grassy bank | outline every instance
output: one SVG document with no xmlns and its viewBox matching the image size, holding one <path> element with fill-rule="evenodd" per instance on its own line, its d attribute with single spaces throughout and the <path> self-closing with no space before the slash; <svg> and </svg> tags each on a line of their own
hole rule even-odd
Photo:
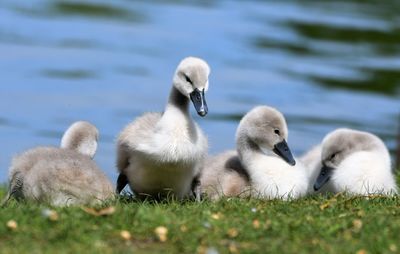
<svg viewBox="0 0 400 254">
<path fill-rule="evenodd" d="M 343 196 L 331 197 L 314 197 L 291 202 L 230 199 L 214 203 L 206 201 L 199 203 L 179 203 L 173 202 L 157 204 L 132 202 L 120 200 L 110 204 L 115 210 L 104 210 L 107 215 L 97 216 L 95 211 L 85 210 L 80 207 L 54 209 L 55 213 L 48 211 L 48 207 L 31 204 L 21 204 L 13 202 L 0 210 L 0 253 L 7 253 L 101 253 L 121 253 L 125 252 L 144 253 L 155 253 L 163 251 L 170 253 L 220 253 L 394 253 L 400 252 L 400 218 L 400 197 L 385 198 L 381 197 L 357 198 Z M 162 232 L 155 233 L 155 229 L 160 226 L 165 228 L 157 229 Z M 1 196 L 5 195 L 3 188 Z"/>
</svg>

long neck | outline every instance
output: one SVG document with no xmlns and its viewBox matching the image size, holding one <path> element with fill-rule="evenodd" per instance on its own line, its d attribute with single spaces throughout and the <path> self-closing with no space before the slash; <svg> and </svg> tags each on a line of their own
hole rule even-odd
<svg viewBox="0 0 400 254">
<path fill-rule="evenodd" d="M 275 161 L 278 157 L 274 152 L 268 149 L 265 149 L 261 147 L 254 141 L 244 132 L 238 134 L 237 142 L 236 143 L 237 151 L 242 163 L 245 167 L 250 175 L 252 174 L 252 170 L 258 170 L 259 168 L 259 164 L 262 160 L 263 170 L 267 170 L 275 167 L 270 168 L 269 162 Z M 258 166 L 254 167 L 257 164 Z"/>
<path fill-rule="evenodd" d="M 238 137 L 236 147 L 237 145 L 237 151 L 241 160 L 244 165 L 245 165 L 249 164 L 247 163 L 253 161 L 254 157 L 258 155 L 262 155 L 262 152 L 258 145 L 254 142 L 247 136 L 243 134 L 242 134 Z"/>
<path fill-rule="evenodd" d="M 169 100 L 161 119 L 160 118 L 162 128 L 171 133 L 175 133 L 172 135 L 186 136 L 193 140 L 197 139 L 197 135 L 195 125 L 193 121 L 189 112 L 189 100 L 183 95 L 174 87 L 173 87 L 170 94 Z"/>
<path fill-rule="evenodd" d="M 167 106 L 166 107 L 165 112 L 172 110 L 176 111 L 177 110 L 188 116 L 189 114 L 189 109 L 188 104 L 189 106 L 189 101 L 187 97 L 186 97 L 179 91 L 173 86 L 171 90 Z"/>
<path fill-rule="evenodd" d="M 189 100 L 183 95 L 174 87 L 173 87 L 170 94 L 169 99 L 164 112 L 161 119 L 162 125 L 164 129 L 174 130 L 178 129 L 185 130 L 191 134 L 194 128 L 194 124 L 189 112 Z"/>
</svg>

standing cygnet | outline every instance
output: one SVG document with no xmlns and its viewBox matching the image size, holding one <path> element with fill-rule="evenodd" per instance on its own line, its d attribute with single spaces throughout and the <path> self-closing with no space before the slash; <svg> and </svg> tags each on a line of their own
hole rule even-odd
<svg viewBox="0 0 400 254">
<path fill-rule="evenodd" d="M 212 160 L 217 162 L 208 164 L 204 171 L 204 175 L 201 179 L 202 186 L 207 191 L 211 191 L 211 197 L 226 195 L 230 196 L 239 193 L 245 193 L 250 185 L 252 196 L 270 199 L 280 198 L 286 200 L 292 198 L 297 198 L 306 194 L 308 189 L 308 181 L 306 169 L 300 164 L 296 164 L 294 159 L 286 142 L 288 136 L 288 132 L 286 122 L 283 116 L 280 112 L 273 108 L 265 106 L 258 106 L 253 109 L 243 117 L 238 127 L 236 135 L 236 141 L 237 153 L 231 152 L 218 156 Z M 227 180 L 227 175 L 230 180 Z"/>
<path fill-rule="evenodd" d="M 332 192 L 345 192 L 357 195 L 380 194 L 392 194 L 397 193 L 397 189 L 394 177 L 392 172 L 389 152 L 383 142 L 376 136 L 370 133 L 342 128 L 344 129 L 338 129 L 328 134 L 323 140 L 321 157 L 322 167 L 319 175 L 314 185 L 314 189 L 319 190 L 324 184 L 329 185 Z"/>
<path fill-rule="evenodd" d="M 40 147 L 29 150 L 14 158 L 9 171 L 10 183 L 10 188 L 6 200 L 12 197 L 19 199 L 24 199 L 42 202 L 47 202 L 52 205 L 58 206 L 84 204 L 92 204 L 100 202 L 113 197 L 113 188 L 111 183 L 92 159 L 96 151 L 97 147 L 98 132 L 95 126 L 87 122 L 80 121 L 73 124 L 65 133 L 62 139 L 61 148 L 51 147 Z"/>
<path fill-rule="evenodd" d="M 197 187 L 197 179 L 203 166 L 208 147 L 207 140 L 202 131 L 192 119 L 189 112 L 189 99 L 193 102 L 195 108 L 200 116 L 205 116 L 208 110 L 204 95 L 208 88 L 208 79 L 210 71 L 208 64 L 200 58 L 189 57 L 182 60 L 176 70 L 173 80 L 173 86 L 164 113 L 148 113 L 138 118 L 126 127 L 120 134 L 118 139 L 117 164 L 120 173 L 117 184 L 118 194 L 129 183 L 130 187 L 139 198 L 150 196 L 157 199 L 166 197 L 170 195 L 178 199 L 186 198 L 192 195 L 191 191 Z M 199 197 L 198 191 L 195 197 Z"/>
</svg>

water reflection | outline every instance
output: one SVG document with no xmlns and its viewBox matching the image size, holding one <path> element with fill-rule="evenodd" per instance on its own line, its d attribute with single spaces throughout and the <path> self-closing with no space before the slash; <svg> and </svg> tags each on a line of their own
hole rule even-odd
<svg viewBox="0 0 400 254">
<path fill-rule="evenodd" d="M 333 77 L 321 77 L 315 76 L 310 78 L 317 83 L 329 87 L 334 87 L 347 89 L 358 90 L 363 90 L 381 93 L 384 93 L 388 95 L 394 96 L 399 93 L 400 89 L 400 70 L 379 70 L 363 69 L 359 70 L 364 74 L 364 79 L 357 80 L 353 80 L 349 79 L 348 80 L 340 79 L 340 77 L 335 78 Z"/>
<path fill-rule="evenodd" d="M 126 21 L 133 22 L 141 22 L 145 20 L 145 16 L 131 8 L 127 8 L 127 6 L 117 6 L 115 2 L 113 6 L 112 4 L 96 2 L 98 3 L 63 1 L 37 1 L 42 3 L 38 6 L 29 6 L 29 7 L 17 4 L 18 5 L 12 5 L 12 9 L 24 15 L 28 15 L 36 17 L 44 17 L 48 18 L 51 17 L 80 16 L 87 18 L 105 19 Z"/>
<path fill-rule="evenodd" d="M 75 2 L 61 1 L 56 1 L 50 5 L 49 10 L 55 14 L 64 15 L 77 15 L 98 17 L 109 18 L 127 18 L 131 16 L 131 13 L 124 9 L 115 7 L 111 5 L 107 5 L 103 3 L 95 3 L 97 4 L 91 3 Z"/>
<path fill-rule="evenodd" d="M 7 125 L 8 123 L 8 121 L 6 119 L 2 118 L 0 118 L 0 125 Z"/>
<path fill-rule="evenodd" d="M 42 75 L 50 78 L 69 79 L 83 79 L 94 78 L 95 76 L 95 74 L 93 72 L 84 70 L 45 70 L 41 72 Z"/>
<path fill-rule="evenodd" d="M 374 21 L 376 15 L 366 10 L 366 7 L 354 10 L 355 21 L 341 22 L 330 20 L 315 20 L 289 19 L 275 23 L 280 29 L 291 31 L 295 34 L 294 38 L 284 38 L 276 39 L 273 35 L 256 37 L 253 41 L 253 46 L 266 51 L 277 50 L 295 55 L 297 57 L 307 57 L 311 59 L 320 59 L 322 64 L 335 66 L 342 65 L 353 71 L 353 75 L 332 74 L 328 75 L 309 73 L 305 76 L 316 84 L 328 87 L 375 92 L 397 97 L 400 92 L 400 62 L 394 57 L 400 54 L 400 26 L 398 26 L 398 18 L 391 15 L 393 8 L 400 8 L 398 3 L 388 1 L 378 6 L 368 6 L 388 14 L 378 26 Z M 360 25 L 357 21 L 357 16 L 371 15 L 371 20 Z M 303 77 L 304 73 L 297 74 L 288 68 L 285 73 L 297 76 Z M 332 9 L 325 12 L 332 14 Z M 353 1 L 353 6 L 358 1 Z"/>
<path fill-rule="evenodd" d="M 211 64 L 210 90 L 207 95 L 210 113 L 205 119 L 194 117 L 209 137 L 211 154 L 234 147 L 234 136 L 239 119 L 255 105 L 266 104 L 279 108 L 287 117 L 290 130 L 290 144 L 297 155 L 322 139 L 327 132 L 339 127 L 351 127 L 378 133 L 393 152 L 400 108 L 400 30 L 398 14 L 400 7 L 398 1 L 264 1 L 183 1 L 177 0 L 144 2 L 140 1 L 84 1 L 16 0 L 0 3 L 0 108 L 4 109 L 0 118 L 0 140 L 8 144 L 0 155 L 0 167 L 6 169 L 13 154 L 36 145 L 58 145 L 63 132 L 74 120 L 89 120 L 100 129 L 100 145 L 96 159 L 110 177 L 115 178 L 115 136 L 131 120 L 146 111 L 162 111 L 170 89 L 172 75 L 180 59 L 188 55 L 201 56 Z M 7 175 L 4 169 L 0 174 L 0 182 L 5 180 Z"/>
<path fill-rule="evenodd" d="M 60 131 L 44 130 L 39 130 L 35 132 L 35 135 L 42 137 L 54 139 L 60 139 L 64 133 Z"/>
</svg>

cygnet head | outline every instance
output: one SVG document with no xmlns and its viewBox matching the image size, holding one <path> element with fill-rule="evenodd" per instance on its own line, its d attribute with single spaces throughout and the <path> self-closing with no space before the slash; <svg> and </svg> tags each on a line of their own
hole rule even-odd
<svg viewBox="0 0 400 254">
<path fill-rule="evenodd" d="M 376 136 L 370 133 L 343 128 L 340 128 L 328 134 L 322 141 L 322 150 L 321 157 L 322 167 L 319 175 L 314 185 L 314 190 L 318 190 L 329 181 L 334 171 L 340 164 L 343 160 L 353 153 L 363 151 L 371 151 L 377 149 L 381 149 L 385 147 L 382 141 Z"/>
<path fill-rule="evenodd" d="M 207 63 L 203 60 L 199 58 L 191 57 L 187 57 L 181 61 L 176 70 L 173 80 L 174 87 L 182 94 L 186 97 L 191 99 L 198 114 L 203 117 L 208 113 L 208 109 L 207 104 L 205 98 L 205 93 L 208 89 L 208 78 L 210 73 L 210 69 Z"/>
<path fill-rule="evenodd" d="M 79 121 L 72 124 L 67 130 L 64 134 L 61 141 L 61 148 L 73 150 L 93 158 L 96 152 L 97 148 L 97 144 L 99 133 L 96 127 L 90 123 L 85 121 Z"/>
<path fill-rule="evenodd" d="M 288 137 L 288 128 L 284 116 L 277 110 L 271 107 L 265 106 L 258 106 L 254 108 L 243 117 L 239 125 L 236 135 L 237 148 L 242 147 L 242 143 L 248 143 L 253 145 L 257 149 L 268 155 L 277 155 L 291 165 L 295 165 L 295 161 L 286 141 Z"/>
</svg>

